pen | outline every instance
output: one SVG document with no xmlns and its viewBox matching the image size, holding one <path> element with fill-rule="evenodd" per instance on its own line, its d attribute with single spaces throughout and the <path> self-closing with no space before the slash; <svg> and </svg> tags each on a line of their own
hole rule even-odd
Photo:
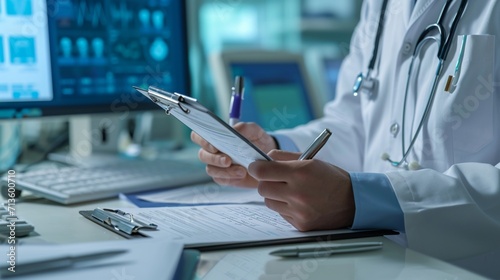
<svg viewBox="0 0 500 280">
<path fill-rule="evenodd" d="M 448 92 L 452 93 L 457 85 L 458 82 L 460 77 L 463 58 L 467 41 L 467 35 L 464 35 L 463 37 L 461 46 L 459 54 L 455 68 L 454 74 L 449 76 L 445 85 L 445 91 Z"/>
<path fill-rule="evenodd" d="M 328 246 L 308 247 L 284 249 L 274 251 L 270 252 L 270 255 L 288 258 L 297 258 L 320 257 L 324 257 L 339 253 L 345 253 L 365 251 L 381 249 L 383 244 L 382 242 L 359 242 L 357 243 L 351 243 L 339 244 Z"/>
<path fill-rule="evenodd" d="M 124 249 L 110 250 L 112 251 L 97 252 L 85 253 L 77 255 L 69 255 L 59 256 L 55 257 L 31 262 L 21 263 L 16 268 L 15 274 L 6 269 L 1 269 L 0 274 L 2 277 L 23 275 L 28 274 L 51 270 L 61 269 L 70 267 L 78 263 L 82 262 L 91 261 L 95 261 L 103 258 L 107 258 L 125 253 L 128 250 Z"/>
<path fill-rule="evenodd" d="M 455 86 L 457 85 L 458 81 L 460 76 L 463 58 L 465 52 L 465 48 L 467 41 L 467 35 L 464 35 L 463 37 L 459 55 L 455 68 L 455 72 L 453 78 L 452 85 Z"/>
<path fill-rule="evenodd" d="M 305 160 L 312 159 L 316 154 L 325 144 L 331 135 L 332 134 L 330 130 L 328 129 L 324 129 L 324 130 L 314 141 L 299 158 L 299 160 Z"/>
<path fill-rule="evenodd" d="M 243 77 L 239 76 L 236 76 L 235 79 L 234 86 L 232 89 L 232 93 L 230 105 L 229 121 L 229 125 L 233 126 L 234 125 L 238 122 L 239 122 L 241 111 L 241 107 L 243 98 L 244 90 L 244 82 Z"/>
</svg>

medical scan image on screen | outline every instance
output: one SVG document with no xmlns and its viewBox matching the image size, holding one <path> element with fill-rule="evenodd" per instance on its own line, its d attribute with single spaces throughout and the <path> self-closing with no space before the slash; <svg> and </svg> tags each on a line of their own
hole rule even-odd
<svg viewBox="0 0 500 280">
<path fill-rule="evenodd" d="M 132 99 L 146 106 L 147 102 L 133 90 L 131 86 L 155 85 L 187 92 L 187 67 L 184 40 L 179 40 L 185 34 L 183 5 L 179 1 L 163 0 L 148 1 L 132 0 L 112 0 L 108 1 L 80 0 L 55 1 L 35 0 L 6 0 L 6 11 L 0 12 L 0 95 L 0 110 L 3 114 L 19 114 L 20 109 L 32 109 L 32 111 L 22 111 L 27 114 L 52 115 L 112 111 L 111 106 L 118 106 L 116 102 L 127 103 L 127 99 Z M 6 109 L 17 108 L 17 113 Z"/>
</svg>

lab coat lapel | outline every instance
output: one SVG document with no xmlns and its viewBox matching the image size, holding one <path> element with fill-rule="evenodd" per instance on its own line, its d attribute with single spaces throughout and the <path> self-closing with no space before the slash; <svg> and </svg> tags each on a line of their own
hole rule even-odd
<svg viewBox="0 0 500 280">
<path fill-rule="evenodd" d="M 440 12 L 444 4 L 444 0 L 418 0 L 415 4 L 415 6 L 412 12 L 409 22 L 406 34 L 404 40 L 411 42 L 416 42 L 417 38 L 426 27 L 431 24 L 436 22 Z"/>
<path fill-rule="evenodd" d="M 412 25 L 420 19 L 425 13 L 426 16 L 426 12 L 432 5 L 436 5 L 436 4 L 441 1 L 435 0 L 418 0 L 415 4 L 410 20 L 410 25 Z"/>
</svg>

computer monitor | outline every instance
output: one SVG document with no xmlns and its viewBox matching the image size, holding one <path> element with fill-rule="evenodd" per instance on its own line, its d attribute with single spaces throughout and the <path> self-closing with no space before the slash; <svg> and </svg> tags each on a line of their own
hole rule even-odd
<svg viewBox="0 0 500 280">
<path fill-rule="evenodd" d="M 215 54 L 211 55 L 211 67 L 216 89 L 219 112 L 223 118 L 228 116 L 228 107 L 230 102 L 231 90 L 235 76 L 243 76 L 245 80 L 245 86 L 244 101 L 242 106 L 241 121 L 256 122 L 267 130 L 274 130 L 294 127 L 307 122 L 321 115 L 321 104 L 314 91 L 301 54 L 278 51 L 254 50 L 237 50 Z"/>
<path fill-rule="evenodd" d="M 124 117 L 134 110 L 158 110 L 157 106 L 132 89 L 132 86 L 143 86 L 154 85 L 187 94 L 189 90 L 185 0 L 109 0 L 105 1 L 91 0 L 4 0 L 0 5 L 0 118 L 8 119 L 60 115 L 114 113 Z"/>
</svg>

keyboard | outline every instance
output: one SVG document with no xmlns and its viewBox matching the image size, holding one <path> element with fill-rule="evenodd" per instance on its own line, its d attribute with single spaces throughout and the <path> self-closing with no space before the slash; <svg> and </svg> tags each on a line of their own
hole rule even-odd
<svg viewBox="0 0 500 280">
<path fill-rule="evenodd" d="M 205 166 L 199 163 L 169 160 L 132 160 L 109 163 L 105 165 L 88 167 L 66 167 L 57 169 L 39 170 L 16 174 L 16 190 L 28 190 L 34 194 L 62 204 L 71 204 L 115 197 L 122 193 L 127 193 L 157 189 L 177 187 L 184 185 L 204 182 L 208 182 L 211 178 L 206 174 Z M 2 180 L 4 189 L 6 186 L 6 176 Z"/>
<path fill-rule="evenodd" d="M 22 219 L 16 216 L 12 215 L 15 210 L 7 205 L 0 205 L 0 234 L 4 236 L 1 238 L 7 238 L 13 234 L 17 237 L 23 237 L 28 235 L 34 231 L 34 226 Z M 14 223 L 15 227 L 12 224 Z"/>
</svg>

